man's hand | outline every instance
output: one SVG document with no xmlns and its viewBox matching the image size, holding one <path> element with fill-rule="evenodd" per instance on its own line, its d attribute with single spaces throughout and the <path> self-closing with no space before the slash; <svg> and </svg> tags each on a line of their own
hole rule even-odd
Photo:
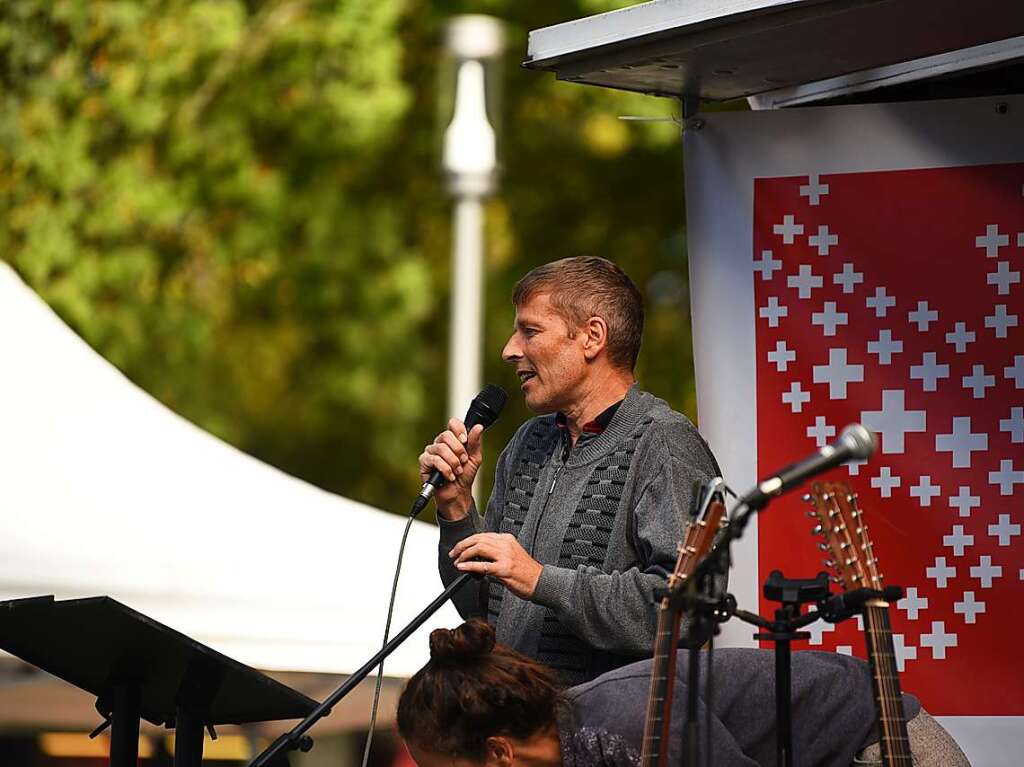
<svg viewBox="0 0 1024 767">
<path fill-rule="evenodd" d="M 512 534 L 481 533 L 467 537 L 454 546 L 449 555 L 454 561 L 456 568 L 465 572 L 477 572 L 498 580 L 515 595 L 523 599 L 530 599 L 535 591 L 543 566 L 531 557 Z"/>
<path fill-rule="evenodd" d="M 482 463 L 481 437 L 484 427 L 480 425 L 475 426 L 468 433 L 462 421 L 453 417 L 449 422 L 448 429 L 440 433 L 432 443 L 426 446 L 418 460 L 421 481 L 425 483 L 434 469 L 439 470 L 448 483 L 434 491 L 434 496 L 439 514 L 447 520 L 456 520 L 467 516 L 472 500 L 472 487 L 474 479 Z"/>
</svg>

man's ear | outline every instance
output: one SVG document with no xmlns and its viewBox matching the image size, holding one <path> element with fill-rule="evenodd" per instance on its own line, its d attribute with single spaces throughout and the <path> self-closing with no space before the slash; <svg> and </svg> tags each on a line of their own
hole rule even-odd
<svg viewBox="0 0 1024 767">
<path fill-rule="evenodd" d="M 592 316 L 582 325 L 583 341 L 583 348 L 586 360 L 594 360 L 607 345 L 608 335 L 608 327 L 606 321 L 602 318 L 598 316 Z"/>
<path fill-rule="evenodd" d="M 487 739 L 485 746 L 485 763 L 486 767 L 512 767 L 515 758 L 514 749 L 509 739 L 503 736 L 492 736 Z"/>
</svg>

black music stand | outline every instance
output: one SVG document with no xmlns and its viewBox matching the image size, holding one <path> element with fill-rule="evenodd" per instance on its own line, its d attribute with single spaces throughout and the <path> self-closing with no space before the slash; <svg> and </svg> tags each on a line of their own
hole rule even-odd
<svg viewBox="0 0 1024 767">
<path fill-rule="evenodd" d="M 106 596 L 58 601 L 49 596 L 0 602 L 0 648 L 98 697 L 95 707 L 111 725 L 110 767 L 137 767 L 140 718 L 176 730 L 175 767 L 201 767 L 204 729 L 219 724 L 236 724 L 306 717 L 316 706 L 316 701 Z"/>
</svg>

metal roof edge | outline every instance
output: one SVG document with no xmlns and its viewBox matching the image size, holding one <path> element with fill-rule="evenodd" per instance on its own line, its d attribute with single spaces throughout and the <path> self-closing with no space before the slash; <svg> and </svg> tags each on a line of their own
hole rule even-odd
<svg viewBox="0 0 1024 767">
<path fill-rule="evenodd" d="M 653 0 L 645 3 L 529 31 L 527 57 L 522 65 L 527 68 L 541 68 L 568 57 L 583 55 L 624 42 L 671 32 L 686 26 L 700 26 L 712 23 L 724 23 L 737 16 L 787 7 L 825 3 L 830 0 Z"/>
</svg>

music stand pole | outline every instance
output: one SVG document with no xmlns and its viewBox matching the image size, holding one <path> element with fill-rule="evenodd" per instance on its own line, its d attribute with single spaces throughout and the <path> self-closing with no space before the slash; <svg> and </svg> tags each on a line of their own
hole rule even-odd
<svg viewBox="0 0 1024 767">
<path fill-rule="evenodd" d="M 463 573 L 379 651 L 322 702 L 304 719 L 290 731 L 280 736 L 265 750 L 249 763 L 248 767 L 270 767 L 286 763 L 286 752 L 294 750 L 307 751 L 312 747 L 312 740 L 305 734 L 316 722 L 330 714 L 334 705 L 347 695 L 383 661 L 449 600 L 454 593 L 470 580 L 479 580 L 480 576 L 474 573 Z"/>
</svg>

